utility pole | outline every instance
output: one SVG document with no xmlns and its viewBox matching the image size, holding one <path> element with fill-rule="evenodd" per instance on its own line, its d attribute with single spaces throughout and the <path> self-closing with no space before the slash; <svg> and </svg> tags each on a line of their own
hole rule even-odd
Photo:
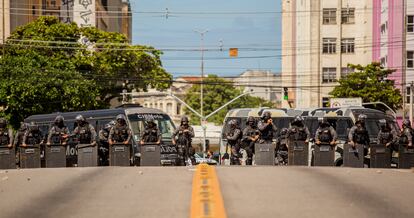
<svg viewBox="0 0 414 218">
<path fill-rule="evenodd" d="M 410 102 L 409 113 L 409 117 L 411 124 L 413 121 L 413 96 L 414 90 L 413 92 L 414 86 L 414 82 L 412 81 L 411 80 L 410 87 Z"/>
<path fill-rule="evenodd" d="M 207 30 L 194 30 L 194 32 L 199 33 L 201 38 L 201 43 L 200 47 L 201 53 L 201 69 L 200 88 L 200 110 L 201 118 L 200 120 L 201 126 L 203 129 L 204 139 L 202 143 L 203 147 L 203 154 L 205 154 L 206 142 L 205 143 L 206 133 L 206 126 L 204 126 L 205 120 L 207 119 L 204 119 L 204 112 L 203 108 L 204 100 L 203 82 L 204 76 L 204 35 L 209 31 Z"/>
</svg>

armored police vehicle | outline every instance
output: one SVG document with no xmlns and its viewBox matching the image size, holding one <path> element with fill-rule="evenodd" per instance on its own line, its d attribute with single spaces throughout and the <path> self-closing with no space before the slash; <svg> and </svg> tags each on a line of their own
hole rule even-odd
<svg viewBox="0 0 414 218">
<path fill-rule="evenodd" d="M 171 137 L 175 127 L 170 117 L 165 113 L 156 109 L 140 107 L 131 107 L 129 108 L 120 108 L 72 112 L 35 115 L 29 117 L 25 119 L 25 123 L 35 122 L 38 124 L 44 136 L 46 136 L 57 115 L 64 116 L 65 122 L 71 132 L 73 131 L 76 126 L 75 119 L 78 114 L 83 115 L 90 124 L 94 126 L 96 131 L 99 132 L 106 124 L 115 119 L 118 114 L 122 114 L 126 116 L 127 122 L 131 129 L 133 134 L 133 138 L 132 142 L 133 146 L 134 158 L 131 162 L 137 164 L 139 163 L 140 151 L 138 144 L 141 133 L 144 129 L 146 117 L 153 117 L 162 135 L 161 152 L 161 165 L 176 165 L 178 157 L 176 147 L 172 143 Z M 73 140 L 69 140 L 66 151 L 67 157 L 67 166 L 75 166 L 77 161 L 76 144 Z"/>
</svg>

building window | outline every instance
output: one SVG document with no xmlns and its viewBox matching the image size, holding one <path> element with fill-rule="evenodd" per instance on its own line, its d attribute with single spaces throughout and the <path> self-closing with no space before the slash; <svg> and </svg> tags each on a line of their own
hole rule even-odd
<svg viewBox="0 0 414 218">
<path fill-rule="evenodd" d="M 323 68 L 322 71 L 322 83 L 331 83 L 336 82 L 336 68 Z"/>
<path fill-rule="evenodd" d="M 355 8 L 344 8 L 342 9 L 341 18 L 341 23 L 344 24 L 354 24 L 355 22 Z"/>
<path fill-rule="evenodd" d="M 330 99 L 329 97 L 323 97 L 322 100 L 322 107 L 329 107 Z"/>
<path fill-rule="evenodd" d="M 385 34 L 386 32 L 386 24 L 382 24 L 381 27 L 381 34 Z"/>
<path fill-rule="evenodd" d="M 411 15 L 407 16 L 407 32 L 412 33 L 414 32 L 414 15 Z"/>
<path fill-rule="evenodd" d="M 414 51 L 407 51 L 407 68 L 414 68 Z"/>
<path fill-rule="evenodd" d="M 341 69 L 341 78 L 345 77 L 351 73 L 355 72 L 354 71 L 354 69 L 352 68 L 344 67 L 342 68 Z"/>
<path fill-rule="evenodd" d="M 341 52 L 344 53 L 354 53 L 355 47 L 355 39 L 353 38 L 344 38 L 343 40 L 342 38 L 341 45 Z"/>
<path fill-rule="evenodd" d="M 34 6 L 32 6 L 32 15 L 34 16 L 36 13 L 36 7 Z"/>
<path fill-rule="evenodd" d="M 336 24 L 336 9 L 334 8 L 331 8 L 327 9 L 323 9 L 323 24 Z"/>
<path fill-rule="evenodd" d="M 169 115 L 174 115 L 172 114 L 173 110 L 173 104 L 171 103 L 167 103 L 166 106 L 166 113 Z"/>
<path fill-rule="evenodd" d="M 327 54 L 332 54 L 336 53 L 336 38 L 323 38 L 323 49 L 322 53 Z"/>
<path fill-rule="evenodd" d="M 181 104 L 178 103 L 177 106 L 176 111 L 178 112 L 175 114 L 180 115 L 181 113 Z"/>
<path fill-rule="evenodd" d="M 385 67 L 387 64 L 387 56 L 383 57 L 380 59 L 380 62 L 381 66 Z"/>
</svg>

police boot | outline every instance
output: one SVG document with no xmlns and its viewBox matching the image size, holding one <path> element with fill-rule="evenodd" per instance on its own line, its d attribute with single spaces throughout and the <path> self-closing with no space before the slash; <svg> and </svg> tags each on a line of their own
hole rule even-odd
<svg viewBox="0 0 414 218">
<path fill-rule="evenodd" d="M 248 157 L 246 161 L 246 165 L 252 165 L 252 158 L 250 157 Z"/>
</svg>

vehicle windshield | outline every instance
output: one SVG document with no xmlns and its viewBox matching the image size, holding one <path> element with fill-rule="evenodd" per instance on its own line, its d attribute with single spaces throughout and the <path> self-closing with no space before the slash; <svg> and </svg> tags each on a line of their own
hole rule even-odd
<svg viewBox="0 0 414 218">
<path fill-rule="evenodd" d="M 148 117 L 153 117 L 156 124 L 160 131 L 162 135 L 162 139 L 165 140 L 171 140 L 172 134 L 175 129 L 175 127 L 169 116 L 164 114 L 131 114 L 127 116 L 130 124 L 130 127 L 133 133 L 135 141 L 139 141 L 140 139 L 141 133 L 145 128 L 145 119 Z"/>
</svg>

